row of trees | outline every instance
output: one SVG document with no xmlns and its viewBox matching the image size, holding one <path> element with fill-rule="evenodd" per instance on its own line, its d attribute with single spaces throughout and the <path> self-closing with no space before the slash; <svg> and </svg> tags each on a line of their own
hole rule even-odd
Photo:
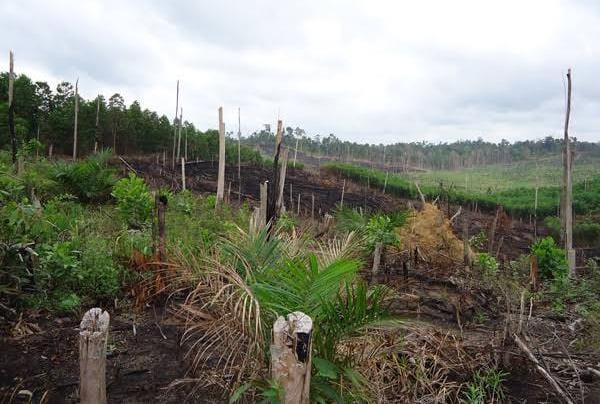
<svg viewBox="0 0 600 404">
<path fill-rule="evenodd" d="M 391 145 L 375 144 L 363 144 L 341 140 L 333 134 L 323 137 L 317 135 L 313 137 L 307 135 L 303 129 L 287 127 L 284 136 L 284 143 L 293 148 L 297 141 L 299 153 L 303 153 L 316 157 L 322 157 L 349 162 L 364 161 L 377 162 L 400 169 L 416 168 L 425 169 L 458 169 L 490 164 L 508 164 L 534 157 L 542 157 L 561 153 L 563 140 L 549 136 L 539 140 L 518 141 L 512 144 L 506 140 L 496 143 L 487 142 L 482 139 L 433 144 L 426 142 L 396 143 Z M 249 145 L 269 149 L 274 143 L 274 136 L 268 125 L 262 130 L 251 134 L 246 140 Z M 578 142 L 574 137 L 572 141 L 578 153 L 600 156 L 600 143 Z"/>
<path fill-rule="evenodd" d="M 107 98 L 101 94 L 93 99 L 87 100 L 78 95 L 78 155 L 85 155 L 93 152 L 96 140 L 100 148 L 110 148 L 120 154 L 143 153 L 165 153 L 168 160 L 172 157 L 173 138 L 178 120 L 171 121 L 168 117 L 143 108 L 137 100 L 128 106 L 122 96 L 117 93 Z M 19 75 L 15 78 L 14 90 L 15 129 L 20 146 L 31 139 L 37 139 L 47 146 L 53 145 L 54 153 L 71 154 L 73 145 L 75 94 L 74 85 L 68 82 L 61 82 L 54 91 L 46 82 L 34 81 L 25 75 Z M 204 132 L 199 130 L 190 122 L 184 121 L 181 128 L 181 153 L 183 157 L 187 142 L 188 157 L 209 160 L 218 158 L 218 131 L 210 129 Z M 7 147 L 11 142 L 8 125 L 8 73 L 0 73 L 0 148 Z M 244 146 L 241 152 L 242 161 L 261 159 L 259 154 Z M 229 139 L 227 147 L 227 156 L 230 161 L 237 160 L 237 147 L 234 143 L 234 139 Z"/>
</svg>

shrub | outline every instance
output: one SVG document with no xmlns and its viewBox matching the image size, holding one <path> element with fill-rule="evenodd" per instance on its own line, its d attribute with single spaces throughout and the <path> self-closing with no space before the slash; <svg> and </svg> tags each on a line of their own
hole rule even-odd
<svg viewBox="0 0 600 404">
<path fill-rule="evenodd" d="M 531 253 L 537 257 L 539 272 L 543 279 L 555 279 L 564 278 L 567 274 L 568 270 L 566 256 L 564 250 L 558 247 L 552 237 L 549 236 L 539 240 L 531 246 Z"/>
<path fill-rule="evenodd" d="M 114 174 L 114 170 L 108 167 L 105 162 L 106 156 L 99 155 L 74 163 L 63 163 L 56 166 L 54 170 L 54 178 L 63 186 L 66 193 L 70 193 L 74 195 L 83 202 L 101 202 L 109 199 L 111 190 L 116 180 Z"/>
<path fill-rule="evenodd" d="M 117 208 L 128 226 L 132 228 L 142 228 L 146 226 L 150 223 L 152 216 L 152 196 L 149 189 L 142 178 L 137 177 L 133 172 L 126 178 L 119 180 L 115 185 L 111 195 L 117 200 Z"/>
<path fill-rule="evenodd" d="M 477 260 L 477 265 L 482 271 L 486 275 L 496 275 L 498 268 L 498 263 L 494 257 L 487 253 L 479 253 Z"/>
</svg>

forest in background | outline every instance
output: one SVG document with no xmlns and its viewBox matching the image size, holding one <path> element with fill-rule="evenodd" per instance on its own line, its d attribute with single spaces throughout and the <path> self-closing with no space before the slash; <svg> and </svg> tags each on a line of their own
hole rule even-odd
<svg viewBox="0 0 600 404">
<path fill-rule="evenodd" d="M 535 159 L 540 159 L 561 154 L 562 139 L 549 136 L 536 140 L 517 141 L 513 143 L 503 140 L 497 144 L 480 139 L 434 144 L 426 142 L 397 143 L 389 145 L 350 142 L 341 140 L 335 135 L 308 134 L 303 128 L 287 126 L 284 132 L 283 144 L 295 149 L 302 155 L 340 161 L 361 163 L 377 162 L 399 171 L 424 170 L 456 170 L 494 164 L 508 164 Z M 173 134 L 178 121 L 144 108 L 137 100 L 128 105 L 122 95 L 116 93 L 107 98 L 103 95 L 87 100 L 79 96 L 78 148 L 83 155 L 91 153 L 96 138 L 101 148 L 110 148 L 119 154 L 146 153 L 166 153 L 168 158 L 173 144 Z M 73 84 L 65 81 L 59 83 L 54 90 L 45 82 L 34 80 L 21 73 L 15 80 L 15 125 L 20 144 L 32 139 L 38 139 L 47 147 L 53 143 L 55 153 L 71 154 L 74 121 L 75 89 Z M 199 130 L 190 121 L 182 120 L 182 136 L 187 139 L 190 157 L 206 160 L 215 160 L 218 154 L 218 133 L 216 129 Z M 243 137 L 242 161 L 259 161 L 260 157 L 255 150 L 270 150 L 274 142 L 274 134 L 269 124 L 262 129 Z M 4 72 L 0 74 L 0 144 L 9 145 L 7 116 L 8 102 L 8 73 Z M 579 158 L 593 159 L 600 158 L 600 144 L 580 141 L 573 137 L 572 142 Z M 229 132 L 227 158 L 232 161 L 237 155 L 237 148 L 234 144 L 235 133 Z M 96 114 L 98 110 L 98 123 L 96 127 Z"/>
</svg>

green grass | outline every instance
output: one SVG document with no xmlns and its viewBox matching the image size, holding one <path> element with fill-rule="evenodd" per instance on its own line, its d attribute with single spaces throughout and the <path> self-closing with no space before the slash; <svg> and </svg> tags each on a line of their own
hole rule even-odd
<svg viewBox="0 0 600 404">
<path fill-rule="evenodd" d="M 418 176 L 423 176 L 428 174 L 388 175 L 386 191 L 401 197 L 416 199 L 419 195 L 414 184 L 415 180 L 419 181 L 422 192 L 430 199 L 434 199 L 438 196 L 442 199 L 448 198 L 450 202 L 463 205 L 472 205 L 477 204 L 481 209 L 492 211 L 499 205 L 503 206 L 508 213 L 517 216 L 525 216 L 537 213 L 538 217 L 552 216 L 556 214 L 559 202 L 560 191 L 558 186 L 545 185 L 540 187 L 538 191 L 538 208 L 534 210 L 535 191 L 533 186 L 524 179 L 519 181 L 515 179 L 518 171 L 512 170 L 503 177 L 499 174 L 492 175 L 488 168 L 473 170 L 480 177 L 472 183 L 478 184 L 477 188 L 461 186 L 452 186 L 453 182 L 449 180 L 443 183 L 443 188 L 438 181 L 421 182 Z M 588 173 L 591 177 L 584 182 L 578 182 L 574 184 L 574 211 L 578 214 L 592 214 L 600 212 L 600 175 L 590 168 Z M 332 163 L 325 166 L 326 169 L 339 173 L 359 183 L 369 183 L 371 187 L 382 189 L 386 178 L 386 173 L 376 170 L 343 163 Z M 444 172 L 450 178 L 459 179 L 458 172 Z M 525 173 L 522 178 L 527 178 Z M 482 179 L 487 177 L 487 182 Z"/>
<path fill-rule="evenodd" d="M 459 189 L 474 193 L 481 193 L 505 191 L 516 188 L 534 188 L 538 180 L 540 187 L 552 187 L 560 184 L 562 177 L 562 161 L 559 155 L 539 159 L 538 161 L 532 160 L 523 161 L 508 165 L 497 164 L 459 170 L 430 171 L 402 174 L 403 177 L 412 181 L 418 180 L 420 184 L 431 186 L 439 186 L 441 181 L 447 186 L 453 185 Z M 600 159 L 582 156 L 574 160 L 573 173 L 574 182 L 583 182 L 592 178 L 600 173 Z"/>
</svg>

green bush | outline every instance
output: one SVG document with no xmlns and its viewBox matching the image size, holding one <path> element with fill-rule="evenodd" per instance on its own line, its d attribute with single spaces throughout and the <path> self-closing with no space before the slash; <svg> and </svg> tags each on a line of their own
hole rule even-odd
<svg viewBox="0 0 600 404">
<path fill-rule="evenodd" d="M 54 177 L 64 188 L 65 193 L 69 193 L 74 195 L 83 202 L 102 202 L 109 199 L 112 188 L 116 181 L 114 174 L 114 170 L 108 167 L 106 163 L 107 156 L 101 154 L 75 163 L 61 163 L 56 166 L 54 170 Z"/>
<path fill-rule="evenodd" d="M 146 226 L 151 222 L 153 205 L 152 196 L 149 189 L 142 178 L 138 177 L 132 173 L 128 177 L 120 180 L 114 185 L 111 195 L 116 199 L 117 204 L 117 208 L 120 214 L 129 227 L 134 228 L 142 228 Z"/>
<path fill-rule="evenodd" d="M 495 275 L 498 270 L 498 263 L 494 257 L 487 253 L 479 253 L 477 260 L 477 265 L 482 271 L 486 275 Z"/>
<path fill-rule="evenodd" d="M 547 279 L 561 279 L 566 277 L 568 270 L 566 256 L 564 250 L 558 247 L 552 237 L 549 236 L 539 240 L 531 246 L 531 253 L 537 257 L 539 271 L 542 278 Z"/>
</svg>

